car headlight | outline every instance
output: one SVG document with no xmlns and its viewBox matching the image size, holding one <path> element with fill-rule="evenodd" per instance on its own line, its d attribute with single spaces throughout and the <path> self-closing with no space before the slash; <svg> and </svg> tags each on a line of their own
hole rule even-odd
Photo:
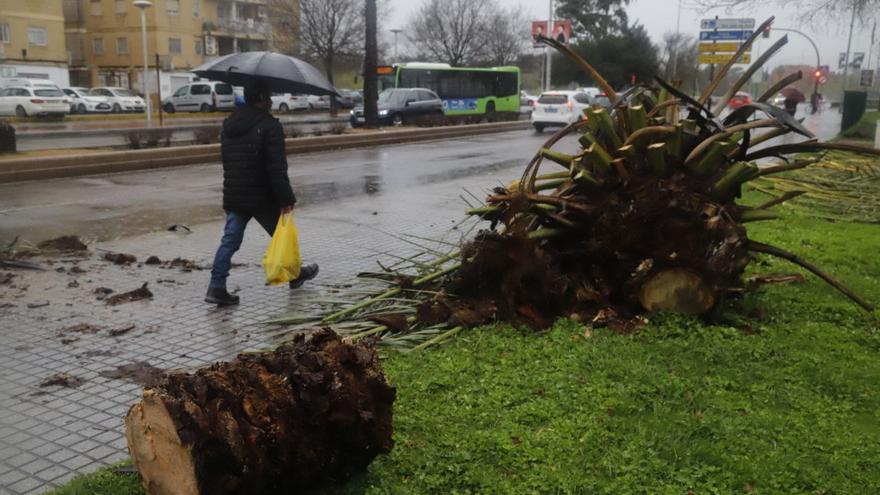
<svg viewBox="0 0 880 495">
<path fill-rule="evenodd" d="M 383 117 L 388 115 L 389 111 L 386 109 L 384 110 L 380 110 L 378 113 L 379 116 L 383 116 Z"/>
<path fill-rule="evenodd" d="M 351 117 L 352 116 L 355 116 L 356 112 L 355 114 L 355 110 L 352 109 L 350 112 Z"/>
</svg>

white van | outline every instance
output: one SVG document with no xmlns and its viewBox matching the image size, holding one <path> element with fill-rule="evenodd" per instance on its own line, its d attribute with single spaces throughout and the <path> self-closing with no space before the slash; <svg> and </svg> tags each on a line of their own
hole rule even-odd
<svg viewBox="0 0 880 495">
<path fill-rule="evenodd" d="M 196 81 L 178 88 L 173 95 L 163 100 L 162 107 L 165 112 L 172 113 L 177 111 L 190 112 L 206 112 L 220 110 L 233 110 L 235 106 L 235 95 L 232 86 L 222 82 L 210 81 Z"/>
</svg>

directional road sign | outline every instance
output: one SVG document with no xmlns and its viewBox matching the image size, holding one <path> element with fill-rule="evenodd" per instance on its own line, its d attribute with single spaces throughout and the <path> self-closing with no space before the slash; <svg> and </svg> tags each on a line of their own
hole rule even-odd
<svg viewBox="0 0 880 495">
<path fill-rule="evenodd" d="M 699 43 L 699 52 L 702 53 L 727 52 L 736 52 L 740 48 L 741 44 L 733 42 L 723 42 L 719 43 Z M 750 48 L 746 51 L 751 51 L 751 46 Z"/>
<path fill-rule="evenodd" d="M 716 29 L 723 30 L 749 30 L 754 29 L 756 23 L 754 18 L 741 18 L 737 19 L 703 19 L 701 22 L 701 30 L 712 30 Z"/>
<path fill-rule="evenodd" d="M 729 60 L 733 58 L 734 54 L 730 53 L 710 54 L 704 54 L 699 54 L 698 63 L 703 64 L 726 64 Z M 742 58 L 736 63 L 741 64 L 747 64 L 751 63 L 751 56 L 748 54 L 744 54 Z"/>
<path fill-rule="evenodd" d="M 735 41 L 746 40 L 751 36 L 752 32 L 751 30 L 734 30 L 732 31 L 702 31 L 700 34 L 700 41 Z"/>
</svg>

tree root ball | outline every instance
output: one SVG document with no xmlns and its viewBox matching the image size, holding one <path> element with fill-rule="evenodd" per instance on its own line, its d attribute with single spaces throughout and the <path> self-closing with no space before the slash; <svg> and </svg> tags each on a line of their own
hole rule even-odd
<svg viewBox="0 0 880 495">
<path fill-rule="evenodd" d="M 267 353 L 242 355 L 230 362 L 221 363 L 190 373 L 169 374 L 158 387 L 145 389 L 142 400 L 131 408 L 125 419 L 129 449 L 148 495 L 195 494 L 215 495 L 232 494 L 296 493 L 306 488 L 341 481 L 362 470 L 378 455 L 392 451 L 392 406 L 397 393 L 386 380 L 374 349 L 364 344 L 346 344 L 333 331 L 324 329 Z"/>
</svg>

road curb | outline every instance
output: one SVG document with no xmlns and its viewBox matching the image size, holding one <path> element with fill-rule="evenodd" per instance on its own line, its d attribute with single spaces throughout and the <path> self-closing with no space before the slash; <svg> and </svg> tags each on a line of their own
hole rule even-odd
<svg viewBox="0 0 880 495">
<path fill-rule="evenodd" d="M 120 151 L 45 157 L 13 159 L 0 161 L 0 183 L 67 177 L 95 174 L 143 170 L 189 165 L 220 161 L 220 144 Z M 527 121 L 397 130 L 387 130 L 354 134 L 294 138 L 286 140 L 287 154 L 294 154 L 434 140 L 526 129 L 531 124 Z"/>
</svg>

